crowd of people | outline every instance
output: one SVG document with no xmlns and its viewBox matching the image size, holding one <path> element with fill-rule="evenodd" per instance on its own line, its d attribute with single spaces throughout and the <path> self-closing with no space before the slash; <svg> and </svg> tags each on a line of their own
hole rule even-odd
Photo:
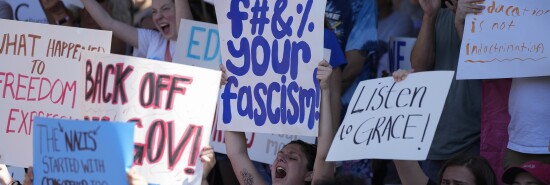
<svg viewBox="0 0 550 185">
<path fill-rule="evenodd" d="M 317 70 L 322 94 L 320 112 L 319 131 L 316 146 L 299 140 L 290 142 L 278 152 L 275 160 L 269 167 L 252 161 L 248 155 L 244 133 L 238 132 L 226 132 L 225 139 L 230 168 L 217 165 L 216 158 L 210 145 L 202 149 L 201 160 L 205 166 L 202 184 L 226 184 L 237 183 L 246 185 L 257 184 L 399 184 L 407 185 L 446 184 L 496 185 L 501 183 L 519 185 L 527 184 L 550 185 L 550 122 L 550 98 L 545 96 L 545 90 L 550 90 L 550 77 L 512 78 L 507 106 L 510 118 L 508 129 L 509 138 L 501 166 L 491 165 L 485 157 L 480 154 L 484 134 L 481 130 L 482 124 L 483 80 L 453 80 L 442 113 L 427 159 L 422 161 L 384 160 L 367 160 L 336 162 L 327 162 L 326 158 L 336 131 L 341 123 L 352 95 L 359 81 L 392 75 L 396 82 L 406 81 L 407 75 L 414 72 L 445 70 L 456 71 L 464 29 L 466 15 L 484 12 L 483 0 L 327 0 L 325 19 L 324 46 L 332 50 L 330 62 L 320 61 Z M 59 0 L 40 0 L 50 23 L 114 31 L 112 52 L 171 62 L 174 55 L 180 19 L 193 19 L 215 23 L 213 8 L 201 0 L 81 0 L 85 7 L 82 11 L 58 6 Z M 411 55 L 412 70 L 403 69 L 394 72 L 384 68 L 389 62 L 388 56 L 389 42 L 391 37 L 417 37 Z M 18 184 L 10 176 L 5 165 L 0 165 L 0 185 Z M 4 0 L 0 0 L 0 18 L 13 20 L 13 10 Z M 131 169 L 127 172 L 130 185 L 147 184 L 147 180 Z M 28 168 L 23 184 L 32 184 L 33 178 L 32 168 Z M 223 72 L 222 85 L 226 80 L 225 67 L 221 64 L 220 68 Z M 232 179 L 218 174 L 232 172 Z M 503 168 L 504 173 L 498 174 L 496 168 Z"/>
</svg>

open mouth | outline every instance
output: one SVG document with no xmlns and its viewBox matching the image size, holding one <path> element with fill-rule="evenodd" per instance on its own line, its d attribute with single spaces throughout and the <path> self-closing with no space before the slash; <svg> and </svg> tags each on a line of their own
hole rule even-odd
<svg viewBox="0 0 550 185">
<path fill-rule="evenodd" d="M 282 178 L 286 177 L 287 174 L 285 169 L 284 168 L 279 166 L 279 167 L 276 168 L 275 175 L 276 178 Z"/>
<path fill-rule="evenodd" d="M 163 23 L 159 25 L 161 29 L 160 32 L 161 30 L 164 34 L 168 34 L 170 30 L 170 25 L 166 23 Z"/>
</svg>

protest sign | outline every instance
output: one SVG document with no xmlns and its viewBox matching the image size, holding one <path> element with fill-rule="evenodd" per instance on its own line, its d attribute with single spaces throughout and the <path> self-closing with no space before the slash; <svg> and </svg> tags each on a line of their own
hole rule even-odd
<svg viewBox="0 0 550 185">
<path fill-rule="evenodd" d="M 545 47 L 550 45 L 550 37 L 547 36 L 547 31 L 550 27 L 547 23 L 550 18 L 550 4 L 546 1 L 516 1 L 492 0 L 483 2 L 485 9 L 479 14 L 467 14 L 457 72 L 457 79 L 479 79 L 512 78 L 540 76 L 550 76 L 550 56 L 550 52 L 545 52 Z"/>
<path fill-rule="evenodd" d="M 86 72 L 85 76 L 86 84 L 85 88 L 84 119 L 92 120 L 131 121 L 136 122 L 135 138 L 134 165 L 137 166 L 137 171 L 147 179 L 149 183 L 158 184 L 197 184 L 201 182 L 202 168 L 199 155 L 202 148 L 208 143 L 212 125 L 222 72 L 209 69 L 132 57 L 88 52 L 82 65 Z"/>
<path fill-rule="evenodd" d="M 72 119 L 80 118 L 81 114 L 78 108 L 83 100 L 83 81 L 79 80 L 81 75 L 79 63 L 81 52 L 86 50 L 103 52 L 110 51 L 111 32 L 42 24 L 4 20 L 0 19 L 0 56 L 0 118 L 0 146 L 8 146 L 11 150 L 0 150 L 0 163 L 22 167 L 32 166 L 32 123 L 35 116 Z"/>
<path fill-rule="evenodd" d="M 315 137 L 302 136 L 292 135 L 274 134 L 256 133 L 244 133 L 247 139 L 247 143 L 248 153 L 251 159 L 251 160 L 263 163 L 270 164 L 273 162 L 276 157 L 278 151 L 291 141 L 299 139 L 308 143 L 315 143 Z M 226 154 L 226 148 L 224 138 L 225 131 L 219 130 L 215 126 L 212 131 L 211 137 L 210 144 L 213 148 L 215 152 Z"/>
<path fill-rule="evenodd" d="M 389 45 L 390 45 L 389 56 L 389 73 L 391 74 L 399 69 L 412 69 L 410 59 L 412 50 L 416 40 L 416 38 L 396 37 L 391 37 Z"/>
<path fill-rule="evenodd" d="M 33 171 L 35 184 L 98 184 L 102 185 L 117 184 L 128 184 L 126 176 L 126 171 L 132 166 L 132 160 L 134 127 L 133 123 L 100 122 L 80 121 L 37 117 L 34 124 L 33 143 L 34 158 Z"/>
<path fill-rule="evenodd" d="M 39 0 L 6 0 L 6 2 L 7 2 L 11 5 L 13 14 L 13 19 L 15 20 L 27 22 L 43 23 L 47 24 L 49 22 L 48 21 L 44 12 L 44 11 L 41 6 Z"/>
<path fill-rule="evenodd" d="M 219 70 L 219 66 L 221 63 L 219 35 L 217 25 L 214 24 L 182 19 L 180 23 L 180 26 L 178 34 L 178 41 L 176 47 L 176 51 L 173 62 L 194 66 L 202 67 L 210 69 Z"/>
<path fill-rule="evenodd" d="M 425 72 L 409 74 L 406 80 L 396 83 L 391 77 L 362 81 L 355 92 L 343 122 L 336 134 L 327 157 L 327 161 L 337 161 L 363 159 L 392 159 L 415 160 L 425 160 L 432 142 L 454 73 L 447 71 L 438 71 L 434 72 Z"/>
<path fill-rule="evenodd" d="M 222 130 L 244 131 L 264 133 L 286 134 L 316 136 L 318 127 L 320 91 L 319 86 L 315 73 L 315 68 L 323 58 L 323 18 L 326 0 L 306 0 L 290 1 L 278 0 L 257 2 L 232 0 L 232 1 L 215 1 L 217 18 L 219 27 L 228 29 L 220 32 L 220 36 L 222 60 L 226 67 L 229 78 L 228 82 L 221 91 L 221 111 L 218 115 L 220 120 L 218 128 Z"/>
</svg>

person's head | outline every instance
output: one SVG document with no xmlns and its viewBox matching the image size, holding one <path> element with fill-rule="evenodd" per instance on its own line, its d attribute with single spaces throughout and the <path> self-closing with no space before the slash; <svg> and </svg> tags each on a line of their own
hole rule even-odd
<svg viewBox="0 0 550 185">
<path fill-rule="evenodd" d="M 508 168 L 504 173 L 502 177 L 502 181 L 507 184 L 514 185 L 546 185 L 550 184 L 550 165 L 546 164 L 536 161 L 529 161 L 519 166 Z"/>
<path fill-rule="evenodd" d="M 282 148 L 278 153 L 275 160 L 272 165 L 271 173 L 272 177 L 272 184 L 305 184 L 311 182 L 313 173 L 313 166 L 315 161 L 316 153 L 316 146 L 311 144 L 306 143 L 300 140 L 296 140 L 289 143 Z"/>
<path fill-rule="evenodd" d="M 176 17 L 176 13 L 174 0 L 153 0 L 152 5 L 152 16 L 154 24 L 157 29 L 166 39 L 171 40 L 177 40 L 178 30 Z"/>
<path fill-rule="evenodd" d="M 466 156 L 462 155 L 450 159 L 445 163 L 440 174 L 440 180 L 439 184 L 452 184 L 475 185 L 497 185 L 497 180 L 495 175 L 490 165 L 487 160 L 482 157 L 478 156 Z"/>
</svg>

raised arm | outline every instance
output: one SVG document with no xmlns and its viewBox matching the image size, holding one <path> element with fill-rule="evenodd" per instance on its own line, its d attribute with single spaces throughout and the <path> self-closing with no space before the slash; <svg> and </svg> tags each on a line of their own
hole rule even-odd
<svg viewBox="0 0 550 185">
<path fill-rule="evenodd" d="M 179 30 L 180 24 L 181 19 L 184 19 L 193 20 L 192 14 L 190 8 L 188 0 L 175 0 L 176 14 L 176 20 L 177 30 Z"/>
<path fill-rule="evenodd" d="M 403 185 L 425 185 L 427 184 L 429 180 L 422 170 L 418 162 L 419 161 L 417 161 L 393 160 L 396 167 L 398 174 Z"/>
<path fill-rule="evenodd" d="M 335 166 L 334 162 L 327 162 L 326 159 L 336 131 L 332 123 L 332 116 L 330 100 L 330 81 L 332 70 L 328 62 L 322 61 L 319 65 L 317 71 L 317 77 L 320 81 L 321 93 L 321 100 L 319 128 L 317 151 L 315 162 L 314 164 L 312 184 L 315 184 L 322 181 L 329 180 L 329 181 L 334 179 Z"/>
<path fill-rule="evenodd" d="M 232 167 L 238 180 L 241 185 L 263 185 L 267 184 L 263 180 L 253 164 L 247 153 L 245 133 L 239 132 L 225 131 L 225 141 L 227 154 L 231 162 Z"/>
<path fill-rule="evenodd" d="M 411 55 L 411 60 L 412 68 L 419 72 L 433 69 L 435 62 L 435 26 L 437 15 L 441 5 L 441 0 L 419 0 L 420 4 L 424 12 L 421 28 L 414 46 Z"/>
<path fill-rule="evenodd" d="M 137 28 L 133 27 L 132 26 L 114 19 L 110 16 L 108 12 L 104 9 L 102 7 L 96 0 L 81 0 L 85 7 L 92 17 L 98 24 L 102 29 L 112 31 L 114 35 L 133 47 L 138 47 L 138 33 Z"/>
<path fill-rule="evenodd" d="M 460 39 L 462 39 L 464 30 L 465 19 L 467 14 L 476 13 L 481 13 L 484 8 L 486 8 L 482 5 L 478 5 L 484 1 L 482 0 L 459 0 L 457 6 L 455 20 L 454 25 L 455 23 L 455 28 L 458 34 Z"/>
</svg>

